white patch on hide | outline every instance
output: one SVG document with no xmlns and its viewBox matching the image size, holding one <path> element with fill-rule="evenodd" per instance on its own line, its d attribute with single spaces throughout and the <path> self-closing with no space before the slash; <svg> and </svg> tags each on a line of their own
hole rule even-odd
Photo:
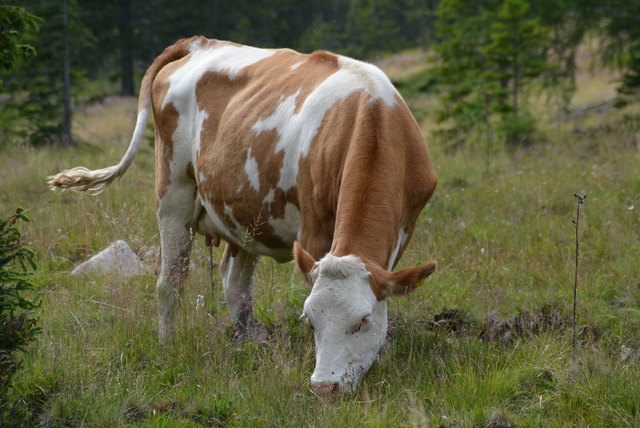
<svg viewBox="0 0 640 428">
<path fill-rule="evenodd" d="M 205 49 L 201 48 L 199 41 L 194 41 L 190 47 L 191 52 L 187 62 L 173 73 L 169 78 L 169 88 L 162 105 L 163 110 L 171 102 L 178 114 L 178 124 L 172 136 L 174 147 L 174 160 L 171 166 L 172 172 L 177 165 L 179 171 L 190 159 L 185 158 L 189 155 L 192 159 L 195 153 L 200 150 L 200 141 L 203 125 L 208 116 L 207 112 L 199 109 L 196 94 L 197 84 L 205 73 L 226 71 L 228 79 L 234 80 L 239 72 L 243 69 L 275 54 L 274 50 L 261 49 L 247 46 L 226 45 Z"/>
<path fill-rule="evenodd" d="M 381 98 L 387 106 L 391 108 L 396 105 L 396 98 L 398 95 L 397 91 L 386 75 L 377 67 L 371 64 L 343 56 L 339 56 L 338 62 L 342 70 L 348 70 L 352 73 L 359 76 L 364 85 L 364 90 L 371 95 L 371 102 Z"/>
<path fill-rule="evenodd" d="M 239 230 L 243 229 L 243 228 L 240 223 L 236 220 L 234 216 L 232 207 L 226 204 L 224 204 L 224 211 L 225 215 L 229 218 L 234 225 L 235 226 L 235 230 Z"/>
<path fill-rule="evenodd" d="M 197 40 L 192 41 L 190 45 L 189 46 L 189 51 L 192 52 L 200 49 L 201 47 L 201 45 L 200 40 L 196 39 Z"/>
<path fill-rule="evenodd" d="M 195 119 L 195 133 L 194 131 L 195 139 L 194 149 L 193 153 L 195 159 L 201 150 L 202 144 L 201 137 L 204 123 L 210 115 L 204 110 L 198 109 Z"/>
<path fill-rule="evenodd" d="M 373 65 L 343 57 L 339 57 L 340 70 L 328 77 L 308 96 L 299 112 L 295 114 L 297 98 L 300 94 L 300 90 L 283 100 L 270 116 L 256 122 L 252 128 L 258 135 L 262 132 L 276 130 L 279 138 L 275 150 L 275 154 L 284 151 L 284 158 L 277 186 L 285 192 L 295 186 L 298 172 L 300 159 L 308 155 L 312 141 L 316 135 L 326 113 L 338 102 L 342 101 L 356 91 L 363 91 L 371 95 L 371 102 L 381 98 L 387 106 L 392 107 L 396 104 L 396 90 L 383 72 Z"/>
<path fill-rule="evenodd" d="M 188 62 L 173 73 L 169 78 L 170 86 L 163 103 L 162 108 L 171 102 L 175 102 L 177 98 L 196 101 L 195 93 L 197 85 L 203 75 L 208 72 L 218 72 L 226 71 L 228 78 L 233 81 L 241 70 L 275 54 L 274 50 L 263 49 L 247 46 L 223 45 L 207 49 L 198 49 L 192 50 Z M 181 113 L 180 108 L 176 105 L 176 110 Z"/>
<path fill-rule="evenodd" d="M 256 192 L 260 192 L 260 179 L 258 165 L 256 159 L 251 156 L 251 147 L 247 152 L 247 158 L 244 166 L 244 170 L 247 175 L 249 182 L 251 186 Z"/>
<path fill-rule="evenodd" d="M 400 250 L 405 243 L 408 236 L 405 232 L 404 227 L 405 226 L 401 226 L 398 231 L 396 239 L 396 243 L 390 258 L 387 270 L 391 271 L 392 270 L 400 251 Z"/>
<path fill-rule="evenodd" d="M 275 198 L 275 189 L 270 189 L 268 193 L 263 200 L 263 203 L 266 204 L 270 204 L 274 202 Z"/>
<path fill-rule="evenodd" d="M 280 219 L 269 218 L 268 223 L 273 229 L 276 234 L 286 243 L 292 244 L 296 240 L 298 231 L 300 224 L 300 213 L 297 207 L 293 204 L 287 203 L 285 207 L 284 217 Z"/>
</svg>

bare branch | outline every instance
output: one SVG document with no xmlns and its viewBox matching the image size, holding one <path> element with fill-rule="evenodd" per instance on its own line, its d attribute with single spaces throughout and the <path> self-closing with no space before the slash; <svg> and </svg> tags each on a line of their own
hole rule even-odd
<svg viewBox="0 0 640 428">
<path fill-rule="evenodd" d="M 573 339 L 572 344 L 574 356 L 576 351 L 576 318 L 577 296 L 578 279 L 579 257 L 579 229 L 580 209 L 587 197 L 587 194 L 581 196 L 578 194 L 574 194 L 578 201 L 577 206 L 577 211 L 576 218 L 572 220 L 575 230 L 575 243 L 576 247 L 575 260 L 574 285 L 573 292 L 573 321 L 572 325 L 573 329 Z"/>
</svg>

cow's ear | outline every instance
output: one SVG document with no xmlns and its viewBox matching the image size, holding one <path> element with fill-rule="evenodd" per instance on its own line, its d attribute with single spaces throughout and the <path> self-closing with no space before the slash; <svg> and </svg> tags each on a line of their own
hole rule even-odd
<svg viewBox="0 0 640 428">
<path fill-rule="evenodd" d="M 420 265 L 403 269 L 399 271 L 391 273 L 380 269 L 372 273 L 373 279 L 376 285 L 377 290 L 380 297 L 385 298 L 391 296 L 401 296 L 409 294 L 422 284 L 422 281 L 436 270 L 438 264 L 434 261 L 428 261 Z"/>
<path fill-rule="evenodd" d="M 299 270 L 303 275 L 306 281 L 309 285 L 313 285 L 313 280 L 310 274 L 315 266 L 315 261 L 311 255 L 306 251 L 302 247 L 299 242 L 295 241 L 294 244 L 294 256 L 296 264 Z"/>
</svg>

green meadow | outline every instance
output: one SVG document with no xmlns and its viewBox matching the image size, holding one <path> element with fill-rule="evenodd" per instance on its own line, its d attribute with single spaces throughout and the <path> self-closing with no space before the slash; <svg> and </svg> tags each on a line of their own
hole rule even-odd
<svg viewBox="0 0 640 428">
<path fill-rule="evenodd" d="M 291 263 L 281 264 L 263 257 L 257 271 L 254 292 L 255 316 L 272 331 L 267 343 L 235 342 L 217 270 L 210 282 L 208 250 L 202 237 L 197 237 L 174 343 L 163 347 L 158 343 L 154 271 L 127 280 L 115 275 L 70 276 L 72 268 L 118 239 L 126 240 L 136 252 L 159 244 L 154 197 L 153 127 L 128 173 L 99 196 L 49 191 L 45 177 L 75 165 L 97 168 L 115 164 L 126 151 L 136 118 L 135 99 L 114 97 L 78 109 L 72 127 L 80 145 L 70 148 L 4 148 L 0 154 L 0 213 L 6 217 L 18 206 L 29 209 L 32 222 L 22 227 L 25 241 L 38 250 L 39 269 L 34 277 L 43 303 L 37 314 L 42 331 L 23 358 L 23 368 L 14 377 L 11 394 L 27 411 L 29 419 L 16 424 L 51 426 L 171 426 L 456 427 L 583 427 L 640 426 L 640 104 L 585 114 L 571 120 L 554 117 L 543 96 L 529 98 L 539 116 L 540 140 L 531 146 L 512 150 L 472 143 L 456 150 L 433 136 L 433 110 L 439 101 L 434 95 L 414 94 L 407 98 L 422 124 L 440 181 L 434 196 L 420 216 L 416 232 L 398 267 L 411 266 L 428 259 L 438 260 L 439 268 L 413 295 L 389 300 L 390 331 L 387 344 L 356 393 L 318 398 L 307 388 L 314 365 L 313 335 L 299 317 L 309 289 Z M 606 98 L 613 90 L 611 72 L 592 70 L 579 76 L 575 107 Z M 572 349 L 572 318 L 575 259 L 575 219 L 577 202 L 574 193 L 588 194 L 580 216 L 580 262 L 577 309 L 577 349 Z M 410 79 L 424 61 L 419 53 L 409 52 L 380 64 L 395 79 Z M 214 249 L 214 260 L 220 260 L 223 249 Z"/>
</svg>

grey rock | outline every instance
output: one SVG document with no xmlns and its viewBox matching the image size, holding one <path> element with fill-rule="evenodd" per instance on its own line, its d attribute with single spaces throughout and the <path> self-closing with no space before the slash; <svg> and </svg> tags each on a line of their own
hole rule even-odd
<svg viewBox="0 0 640 428">
<path fill-rule="evenodd" d="M 131 277 L 140 274 L 141 270 L 140 262 L 137 256 L 126 242 L 122 240 L 119 240 L 114 242 L 108 247 L 75 268 L 71 273 L 73 275 L 81 275 L 89 273 L 114 274 L 124 277 Z"/>
</svg>

